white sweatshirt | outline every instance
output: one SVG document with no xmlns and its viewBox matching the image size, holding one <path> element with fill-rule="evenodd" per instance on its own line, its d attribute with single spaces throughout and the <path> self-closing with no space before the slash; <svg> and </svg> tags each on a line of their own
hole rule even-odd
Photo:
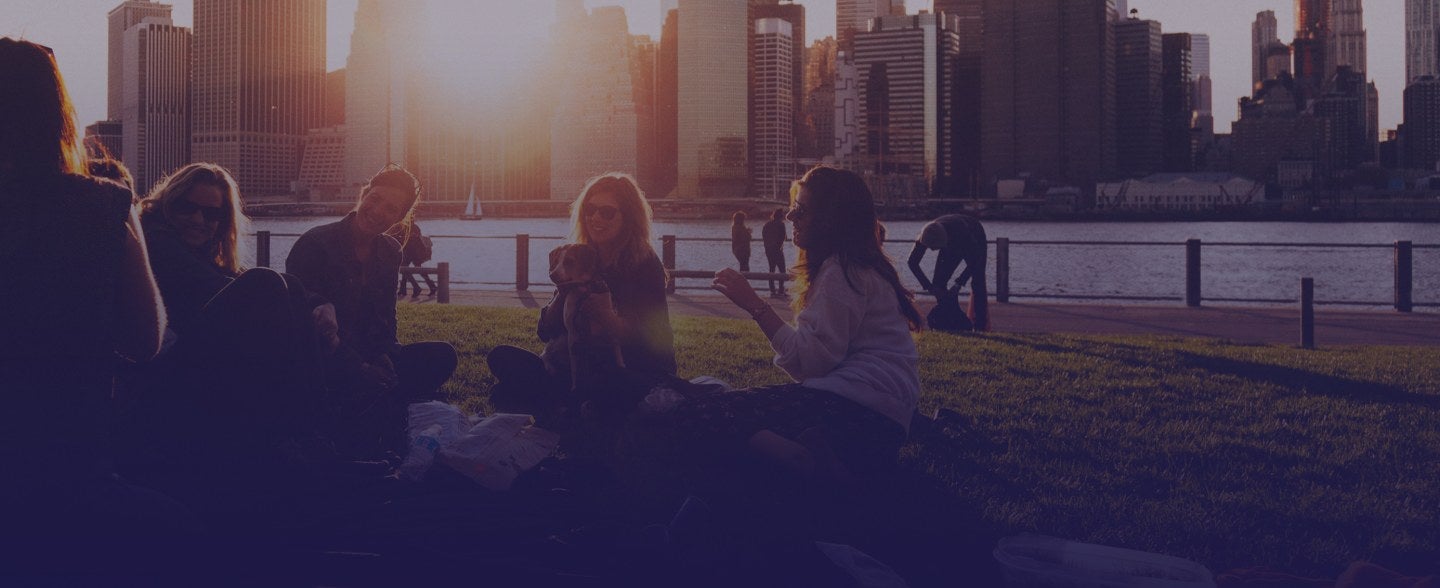
<svg viewBox="0 0 1440 588">
<path fill-rule="evenodd" d="M 873 410 L 899 423 L 907 432 L 919 398 L 918 354 L 906 319 L 900 312 L 895 292 L 879 273 L 869 268 L 851 268 L 849 284 L 837 259 L 833 257 L 825 261 L 811 283 L 812 297 L 808 307 L 800 312 L 793 327 L 787 324 L 776 331 L 770 342 L 775 352 L 774 364 L 804 386 L 834 393 Z"/>
</svg>

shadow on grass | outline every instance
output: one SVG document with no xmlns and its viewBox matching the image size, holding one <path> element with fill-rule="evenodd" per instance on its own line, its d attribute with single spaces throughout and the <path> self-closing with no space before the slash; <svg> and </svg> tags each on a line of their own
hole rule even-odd
<svg viewBox="0 0 1440 588">
<path fill-rule="evenodd" d="M 1323 374 L 1296 368 L 1245 361 L 1181 351 L 1175 351 L 1176 355 L 1183 367 L 1219 374 L 1225 374 L 1250 381 L 1310 395 L 1318 395 L 1337 400 L 1369 404 L 1399 405 L 1432 410 L 1440 409 L 1440 396 L 1412 392 L 1396 386 Z"/>
</svg>

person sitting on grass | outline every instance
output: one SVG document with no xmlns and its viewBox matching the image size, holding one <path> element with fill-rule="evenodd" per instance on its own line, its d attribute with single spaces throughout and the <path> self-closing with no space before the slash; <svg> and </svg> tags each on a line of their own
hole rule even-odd
<svg viewBox="0 0 1440 588">
<path fill-rule="evenodd" d="M 853 236 L 875 234 L 876 220 L 873 199 L 862 178 L 851 172 L 823 166 L 814 168 L 794 184 L 788 219 L 794 226 L 793 240 L 799 250 L 796 274 L 795 324 L 786 324 L 737 271 L 719 270 L 712 286 L 753 318 L 770 342 L 777 364 L 795 383 L 702 396 L 680 404 L 669 417 L 674 421 L 679 451 L 705 462 L 723 461 L 748 454 L 764 456 L 804 474 L 847 477 L 872 475 L 893 467 L 919 399 L 918 353 L 912 336 L 923 324 L 910 292 L 902 286 L 892 262 L 872 239 Z"/>
<path fill-rule="evenodd" d="M 406 170 L 392 164 L 374 175 L 363 188 L 357 208 L 339 221 L 310 229 L 297 240 L 286 259 L 286 271 L 300 279 L 304 286 L 334 305 L 338 321 L 339 348 L 327 363 L 326 387 L 338 396 L 332 405 L 342 407 L 336 418 L 356 436 L 339 442 L 357 457 L 378 452 L 403 449 L 407 404 L 434 399 L 455 370 L 458 358 L 454 347 L 447 342 L 431 341 L 401 345 L 398 340 L 395 296 L 402 254 L 400 244 L 385 232 L 397 224 L 410 223 L 421 193 L 418 180 Z"/>
<path fill-rule="evenodd" d="M 611 173 L 592 178 L 571 207 L 572 243 L 592 244 L 600 254 L 599 278 L 607 283 L 620 324 L 618 336 L 626 372 L 639 381 L 673 379 L 677 369 L 666 292 L 666 273 L 650 242 L 651 208 L 634 179 L 625 174 Z M 570 379 L 548 373 L 541 358 L 532 352 L 503 344 L 487 354 L 487 364 L 500 382 L 491 390 L 491 403 L 498 409 L 533 414 L 549 407 Z M 566 303 L 563 289 L 541 312 L 537 333 L 543 342 L 564 334 L 562 312 Z"/>
</svg>

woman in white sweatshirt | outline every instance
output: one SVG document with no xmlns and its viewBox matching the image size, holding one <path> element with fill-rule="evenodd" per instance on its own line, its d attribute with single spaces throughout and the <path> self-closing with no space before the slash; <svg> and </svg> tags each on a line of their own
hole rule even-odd
<svg viewBox="0 0 1440 588">
<path fill-rule="evenodd" d="M 760 453 L 807 472 L 837 467 L 859 476 L 891 467 L 906 437 L 919 397 L 918 356 L 912 334 L 924 324 L 910 293 L 900 283 L 897 271 L 874 237 L 877 223 L 872 196 L 862 179 L 852 172 L 821 166 L 811 170 L 792 187 L 792 204 L 787 216 L 794 228 L 793 241 L 800 250 L 796 271 L 795 325 L 785 323 L 735 270 L 718 271 L 713 286 L 750 314 L 768 338 L 775 353 L 774 363 L 794 379 L 794 383 L 704 397 L 678 407 L 683 444 L 718 457 Z"/>
</svg>

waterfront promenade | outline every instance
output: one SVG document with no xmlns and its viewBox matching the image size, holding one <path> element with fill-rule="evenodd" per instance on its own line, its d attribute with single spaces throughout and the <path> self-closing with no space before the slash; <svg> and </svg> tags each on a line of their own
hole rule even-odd
<svg viewBox="0 0 1440 588">
<path fill-rule="evenodd" d="M 1298 307 L 1255 307 L 1209 306 L 1191 308 L 1180 305 L 1115 305 L 1024 302 L 991 305 L 993 333 L 1060 333 L 1094 335 L 1153 335 L 1224 339 L 1238 343 L 1258 343 L 1298 345 L 1300 341 L 1300 311 Z M 1440 346 L 1440 313 L 1424 312 L 1367 311 L 1319 307 L 1315 311 L 1315 340 L 1318 347 L 1341 345 L 1413 345 Z M 451 303 L 461 305 L 539 309 L 552 295 L 547 291 L 452 290 Z M 749 316 L 718 294 L 701 290 L 684 290 L 670 296 L 671 314 L 745 319 Z M 772 305 L 787 322 L 792 316 L 785 301 L 771 300 Z M 921 312 L 928 311 L 929 300 L 921 299 Z M 434 303 L 434 299 L 421 298 L 418 303 Z"/>
</svg>

